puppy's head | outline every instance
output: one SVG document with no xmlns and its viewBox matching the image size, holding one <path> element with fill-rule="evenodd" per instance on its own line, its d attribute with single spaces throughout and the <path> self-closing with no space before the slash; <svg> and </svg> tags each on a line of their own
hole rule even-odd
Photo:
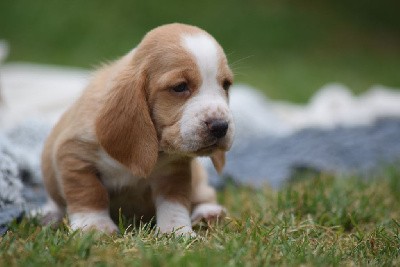
<svg viewBox="0 0 400 267">
<path fill-rule="evenodd" d="M 234 130 L 233 120 L 228 104 L 229 88 L 233 81 L 233 75 L 228 66 L 226 57 L 222 49 L 212 36 L 197 27 L 179 24 L 171 24 L 156 28 L 147 34 L 137 48 L 125 57 L 119 65 L 116 76 L 112 82 L 109 97 L 96 123 L 96 130 L 100 143 L 110 155 L 131 168 L 134 173 L 143 176 L 147 176 L 156 162 L 159 150 L 171 154 L 178 154 L 188 156 L 211 156 L 215 166 L 219 172 L 224 164 L 224 154 L 232 145 Z"/>
</svg>

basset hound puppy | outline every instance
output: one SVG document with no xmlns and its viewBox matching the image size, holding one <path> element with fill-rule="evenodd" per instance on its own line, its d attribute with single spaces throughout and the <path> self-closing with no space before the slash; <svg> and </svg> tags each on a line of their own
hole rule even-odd
<svg viewBox="0 0 400 267">
<path fill-rule="evenodd" d="M 116 221 L 120 209 L 125 217 L 148 221 L 155 216 L 157 227 L 161 233 L 193 234 L 192 224 L 203 219 L 210 220 L 224 215 L 225 209 L 216 203 L 216 193 L 208 184 L 206 172 L 196 158 L 200 156 L 210 156 L 217 171 L 221 171 L 225 162 L 225 152 L 231 148 L 234 134 L 234 124 L 228 104 L 229 88 L 233 81 L 233 76 L 222 48 L 211 35 L 197 27 L 176 23 L 158 27 L 147 33 L 137 47 L 120 59 L 99 69 L 80 98 L 66 111 L 54 128 L 46 141 L 42 156 L 42 172 L 49 199 L 42 211 L 42 221 L 47 224 L 61 220 L 67 213 L 71 229 L 95 229 L 108 233 L 117 231 Z"/>
</svg>

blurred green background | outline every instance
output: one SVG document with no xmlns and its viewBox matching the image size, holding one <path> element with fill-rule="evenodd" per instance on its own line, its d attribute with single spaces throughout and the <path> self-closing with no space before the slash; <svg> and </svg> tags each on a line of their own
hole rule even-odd
<svg viewBox="0 0 400 267">
<path fill-rule="evenodd" d="M 27 61 L 92 68 L 102 62 L 119 57 L 136 45 L 147 31 L 159 25 L 172 22 L 180 22 L 196 25 L 205 29 L 213 35 L 224 47 L 236 76 L 236 81 L 249 84 L 263 91 L 271 98 L 288 100 L 298 102 L 305 102 L 315 91 L 328 82 L 341 82 L 348 86 L 356 93 L 367 89 L 375 83 L 400 88 L 400 1 L 391 0 L 369 1 L 357 0 L 353 1 L 337 0 L 305 1 L 273 0 L 268 1 L 254 0 L 243 1 L 235 0 L 172 1 L 84 0 L 59 1 L 55 0 L 2 0 L 0 4 L 0 38 L 9 41 L 11 51 L 8 61 Z"/>
</svg>

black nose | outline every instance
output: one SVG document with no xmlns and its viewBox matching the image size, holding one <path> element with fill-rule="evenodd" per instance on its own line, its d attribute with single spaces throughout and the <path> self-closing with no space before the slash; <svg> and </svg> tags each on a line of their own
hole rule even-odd
<svg viewBox="0 0 400 267">
<path fill-rule="evenodd" d="M 226 120 L 218 119 L 213 119 L 215 120 L 210 120 L 206 122 L 208 128 L 212 136 L 216 137 L 217 138 L 221 138 L 225 136 L 227 132 L 228 128 L 228 122 L 224 121 Z"/>
</svg>

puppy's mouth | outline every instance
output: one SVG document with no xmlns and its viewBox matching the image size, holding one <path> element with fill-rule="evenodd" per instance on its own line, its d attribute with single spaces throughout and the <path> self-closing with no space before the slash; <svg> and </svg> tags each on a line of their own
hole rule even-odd
<svg viewBox="0 0 400 267">
<path fill-rule="evenodd" d="M 217 138 L 209 137 L 205 140 L 203 140 L 202 144 L 197 147 L 196 149 L 192 150 L 192 154 L 196 155 L 197 156 L 209 156 L 215 152 L 216 150 L 227 151 L 230 149 L 231 144 L 230 139 L 225 138 L 227 137 L 221 138 Z"/>
<path fill-rule="evenodd" d="M 209 144 L 204 146 L 195 151 L 194 150 L 194 154 L 198 155 L 199 156 L 206 156 L 211 154 L 220 146 L 218 140 L 216 140 Z"/>
</svg>

